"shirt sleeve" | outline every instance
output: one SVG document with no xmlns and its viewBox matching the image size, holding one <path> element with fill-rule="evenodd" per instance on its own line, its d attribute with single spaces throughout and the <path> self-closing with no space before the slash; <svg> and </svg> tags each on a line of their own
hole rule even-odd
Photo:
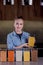
<svg viewBox="0 0 43 65">
<path fill-rule="evenodd" d="M 28 33 L 26 35 L 28 40 L 29 36 L 30 38 L 30 33 Z"/>
<path fill-rule="evenodd" d="M 9 49 L 13 49 L 13 43 L 12 39 L 10 35 L 7 35 L 7 48 Z"/>
</svg>

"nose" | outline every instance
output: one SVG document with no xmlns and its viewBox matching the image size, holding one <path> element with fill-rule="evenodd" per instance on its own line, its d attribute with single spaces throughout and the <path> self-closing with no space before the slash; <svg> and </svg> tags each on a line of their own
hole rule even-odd
<svg viewBox="0 0 43 65">
<path fill-rule="evenodd" d="M 20 27 L 20 24 L 18 24 L 18 27 Z"/>
</svg>

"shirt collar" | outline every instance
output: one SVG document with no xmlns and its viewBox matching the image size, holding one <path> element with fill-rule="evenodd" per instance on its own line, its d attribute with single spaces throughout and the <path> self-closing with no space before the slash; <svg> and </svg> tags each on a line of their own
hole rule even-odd
<svg viewBox="0 0 43 65">
<path fill-rule="evenodd" d="M 14 36 L 17 36 L 16 32 L 14 30 L 13 32 Z M 24 35 L 24 32 L 21 34 Z"/>
</svg>

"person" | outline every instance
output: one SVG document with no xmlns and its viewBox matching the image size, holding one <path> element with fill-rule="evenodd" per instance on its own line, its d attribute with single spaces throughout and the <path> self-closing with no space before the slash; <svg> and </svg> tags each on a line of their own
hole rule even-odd
<svg viewBox="0 0 43 65">
<path fill-rule="evenodd" d="M 20 49 L 26 47 L 28 47 L 28 39 L 30 35 L 30 33 L 23 31 L 24 23 L 24 19 L 21 17 L 19 17 L 15 19 L 14 22 L 14 26 L 13 24 L 14 28 L 13 32 L 9 33 L 7 36 L 7 48 L 10 49 Z"/>
</svg>

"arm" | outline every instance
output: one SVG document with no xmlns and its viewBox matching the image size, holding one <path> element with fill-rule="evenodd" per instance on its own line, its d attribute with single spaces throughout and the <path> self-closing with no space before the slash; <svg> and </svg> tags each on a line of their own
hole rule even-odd
<svg viewBox="0 0 43 65">
<path fill-rule="evenodd" d="M 7 48 L 9 49 L 13 49 L 13 44 L 12 39 L 10 35 L 7 35 Z"/>
<path fill-rule="evenodd" d="M 25 43 L 21 45 L 16 47 L 12 47 L 15 49 L 20 49 L 24 47 L 28 47 L 27 43 Z"/>
</svg>

